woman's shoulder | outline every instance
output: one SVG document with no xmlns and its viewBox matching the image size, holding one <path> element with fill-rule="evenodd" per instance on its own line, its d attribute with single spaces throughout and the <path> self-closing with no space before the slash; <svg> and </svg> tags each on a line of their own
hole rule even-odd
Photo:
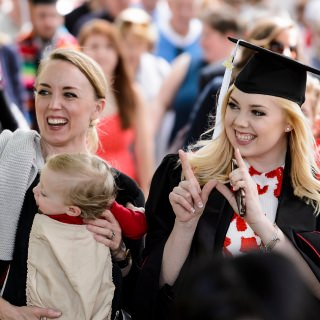
<svg viewBox="0 0 320 320">
<path fill-rule="evenodd" d="M 153 184 L 161 184 L 161 180 L 165 183 L 170 187 L 176 185 L 181 179 L 181 173 L 182 171 L 181 166 L 178 162 L 179 158 L 178 154 L 167 154 L 163 159 L 162 161 L 156 170 L 152 180 Z"/>
<path fill-rule="evenodd" d="M 20 145 L 23 146 L 28 142 L 32 142 L 36 140 L 38 138 L 40 138 L 40 136 L 37 132 L 33 130 L 18 129 L 14 131 L 13 132 L 9 130 L 3 130 L 0 135 L 0 149 L 4 148 L 8 144 L 18 146 Z"/>
<path fill-rule="evenodd" d="M 0 135 L 0 141 L 1 143 L 5 143 L 5 142 L 9 141 L 13 134 L 13 132 L 9 130 L 3 130 Z"/>
</svg>

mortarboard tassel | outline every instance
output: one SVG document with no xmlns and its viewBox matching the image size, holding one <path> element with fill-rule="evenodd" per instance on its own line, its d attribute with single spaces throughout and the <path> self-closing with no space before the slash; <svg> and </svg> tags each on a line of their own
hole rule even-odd
<svg viewBox="0 0 320 320">
<path fill-rule="evenodd" d="M 221 122 L 221 112 L 222 104 L 229 87 L 233 68 L 234 68 L 234 64 L 233 64 L 237 51 L 239 45 L 240 39 L 239 39 L 236 44 L 235 48 L 234 48 L 232 53 L 230 56 L 223 64 L 226 67 L 218 99 L 218 102 L 216 110 L 215 125 L 214 133 L 212 138 L 215 139 L 219 136 L 222 131 L 223 125 Z"/>
</svg>

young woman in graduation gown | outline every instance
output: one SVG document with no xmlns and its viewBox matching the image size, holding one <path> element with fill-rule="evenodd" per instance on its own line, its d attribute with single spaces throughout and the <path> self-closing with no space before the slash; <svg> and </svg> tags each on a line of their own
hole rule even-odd
<svg viewBox="0 0 320 320">
<path fill-rule="evenodd" d="M 199 142 L 193 149 L 186 153 L 180 150 L 179 155 L 167 155 L 154 175 L 146 207 L 148 230 L 141 275 L 136 294 L 136 306 L 135 319 L 170 319 L 172 306 L 175 298 L 184 288 L 184 275 L 205 255 L 239 255 L 251 250 L 277 251 L 289 257 L 298 268 L 306 282 L 318 298 L 320 297 L 320 220 L 320 182 L 315 178 L 318 171 L 313 150 L 314 141 L 300 107 L 304 100 L 306 80 L 306 71 L 319 72 L 288 58 L 240 40 L 239 45 L 248 47 L 257 52 L 240 73 L 228 91 L 221 107 L 222 131 L 211 140 Z M 237 163 L 237 169 L 231 166 L 233 157 Z M 244 212 L 240 212 L 239 207 L 245 208 Z"/>
</svg>

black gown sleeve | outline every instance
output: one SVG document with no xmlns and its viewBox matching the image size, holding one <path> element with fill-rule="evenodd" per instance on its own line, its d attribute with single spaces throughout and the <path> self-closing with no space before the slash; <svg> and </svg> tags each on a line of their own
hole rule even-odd
<svg viewBox="0 0 320 320">
<path fill-rule="evenodd" d="M 130 250 L 132 258 L 132 266 L 128 275 L 122 279 L 122 287 L 119 300 L 120 300 L 120 307 L 131 313 L 133 306 L 133 299 L 134 291 L 138 277 L 139 277 L 142 251 L 144 239 L 142 238 L 135 240 L 124 237 L 123 236 L 123 240 L 126 246 Z M 144 207 L 145 203 L 144 194 L 135 181 L 128 176 L 121 172 L 113 168 L 115 176 L 115 179 L 118 189 L 116 201 L 124 206 L 129 202 L 137 207 Z"/>
<path fill-rule="evenodd" d="M 166 319 L 167 314 L 165 305 L 167 301 L 160 302 L 164 290 L 170 291 L 170 287 L 166 286 L 160 290 L 159 285 L 159 280 L 163 250 L 166 242 L 173 228 L 175 217 L 173 210 L 169 201 L 169 194 L 176 185 L 178 185 L 181 179 L 181 166 L 177 165 L 178 155 L 167 155 L 162 162 L 154 174 L 151 184 L 149 196 L 146 205 L 146 215 L 148 226 L 148 232 L 146 237 L 145 248 L 143 252 L 143 259 L 142 268 L 138 282 L 135 298 L 135 303 L 133 315 L 133 319 Z M 159 313 L 158 306 L 161 306 L 161 313 Z M 169 298 L 169 295 L 165 295 Z"/>
<path fill-rule="evenodd" d="M 317 215 L 314 208 L 311 204 L 308 204 L 303 200 L 294 195 L 294 191 L 291 182 L 290 169 L 291 171 L 291 162 L 287 157 L 283 181 L 282 191 L 280 196 L 276 221 L 279 227 L 285 234 L 295 247 L 307 263 L 312 271 L 320 282 L 320 214 Z"/>
<path fill-rule="evenodd" d="M 320 283 L 320 228 L 319 227 L 320 221 L 319 217 L 317 220 L 317 226 L 316 230 L 310 231 L 292 231 L 291 239 L 293 243 L 306 261 Z"/>
</svg>

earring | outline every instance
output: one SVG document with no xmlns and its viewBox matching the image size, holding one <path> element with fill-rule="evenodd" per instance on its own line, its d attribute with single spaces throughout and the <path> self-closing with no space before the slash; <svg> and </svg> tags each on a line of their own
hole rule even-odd
<svg viewBox="0 0 320 320">
<path fill-rule="evenodd" d="M 92 128 L 96 126 L 98 122 L 98 119 L 92 119 L 91 121 L 90 119 L 89 128 Z"/>
<path fill-rule="evenodd" d="M 285 132 L 288 132 L 292 129 L 289 127 L 290 126 L 286 127 Z"/>
</svg>

